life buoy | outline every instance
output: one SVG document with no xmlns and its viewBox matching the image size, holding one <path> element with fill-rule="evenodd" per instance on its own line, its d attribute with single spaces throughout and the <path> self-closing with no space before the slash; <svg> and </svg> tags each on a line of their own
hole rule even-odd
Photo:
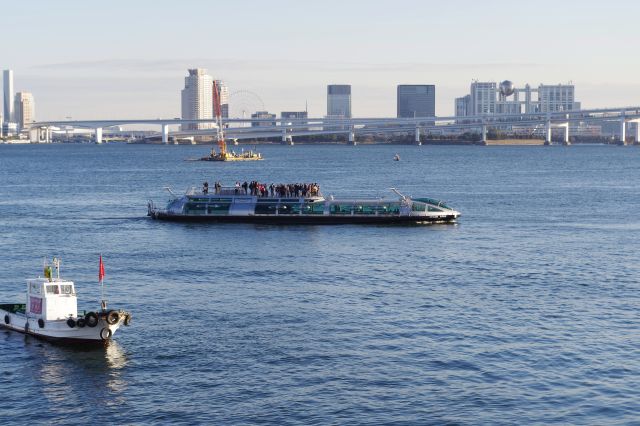
<svg viewBox="0 0 640 426">
<path fill-rule="evenodd" d="M 129 326 L 131 322 L 132 318 L 131 314 L 127 314 L 124 319 L 124 324 L 125 326 Z"/>
<path fill-rule="evenodd" d="M 45 323 L 43 319 L 41 318 L 39 319 L 38 320 L 38 324 L 40 328 L 44 328 L 45 327 Z"/>
<path fill-rule="evenodd" d="M 74 328 L 76 326 L 76 322 L 73 318 L 69 318 L 66 323 L 70 328 Z"/>
<path fill-rule="evenodd" d="M 4 317 L 4 320 L 5 324 L 9 325 L 10 323 L 10 317 L 7 313 Z"/>
<path fill-rule="evenodd" d="M 78 318 L 76 323 L 77 327 L 81 328 L 85 327 L 86 323 L 86 322 L 84 318 Z"/>
<path fill-rule="evenodd" d="M 115 325 L 120 319 L 120 315 L 118 311 L 112 310 L 108 312 L 106 316 L 106 320 L 109 325 Z"/>
<path fill-rule="evenodd" d="M 101 339 L 105 341 L 111 338 L 112 334 L 112 332 L 107 326 L 100 331 L 100 335 Z"/>
<path fill-rule="evenodd" d="M 99 319 L 98 320 L 98 315 L 94 312 L 90 312 L 85 315 L 85 321 L 86 325 L 90 327 L 94 327 L 97 326 Z"/>
</svg>

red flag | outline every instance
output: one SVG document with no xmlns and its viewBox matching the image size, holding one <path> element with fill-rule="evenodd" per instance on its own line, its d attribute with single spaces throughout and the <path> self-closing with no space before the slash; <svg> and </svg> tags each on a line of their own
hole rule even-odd
<svg viewBox="0 0 640 426">
<path fill-rule="evenodd" d="M 104 278 L 105 274 L 103 260 L 102 262 L 102 257 L 100 254 L 99 267 L 99 281 L 102 282 Z"/>
</svg>

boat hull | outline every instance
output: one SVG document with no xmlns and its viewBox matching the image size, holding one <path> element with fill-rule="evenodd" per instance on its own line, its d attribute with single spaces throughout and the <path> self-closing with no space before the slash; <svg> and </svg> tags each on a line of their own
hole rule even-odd
<svg viewBox="0 0 640 426">
<path fill-rule="evenodd" d="M 72 328 L 68 326 L 66 320 L 46 321 L 41 328 L 37 318 L 27 318 L 23 313 L 15 313 L 0 309 L 0 327 L 53 342 L 67 344 L 98 345 L 102 345 L 110 341 L 117 330 L 124 322 L 124 315 L 114 324 L 108 324 L 105 319 L 100 318 L 96 326 L 90 327 L 87 325 L 80 327 L 76 326 Z"/>
<path fill-rule="evenodd" d="M 212 223 L 243 223 L 287 225 L 292 224 L 315 225 L 358 224 L 420 224 L 453 223 L 457 221 L 457 216 L 452 214 L 447 214 L 435 216 L 386 216 L 326 215 L 205 215 L 179 215 L 162 212 L 155 212 L 151 215 L 152 219 L 179 222 Z"/>
</svg>

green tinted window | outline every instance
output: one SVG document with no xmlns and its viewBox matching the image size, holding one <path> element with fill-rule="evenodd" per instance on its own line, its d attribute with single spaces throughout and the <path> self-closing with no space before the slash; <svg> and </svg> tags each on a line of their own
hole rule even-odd
<svg viewBox="0 0 640 426">
<path fill-rule="evenodd" d="M 413 202 L 412 207 L 412 211 L 418 212 L 422 212 L 426 211 L 426 204 L 421 203 Z"/>
<path fill-rule="evenodd" d="M 210 203 L 207 207 L 207 213 L 210 214 L 216 215 L 217 214 L 224 215 L 222 214 L 227 214 L 230 207 L 230 203 L 226 203 L 220 202 L 218 203 Z"/>
<path fill-rule="evenodd" d="M 278 208 L 278 214 L 300 214 L 300 203 L 281 203 L 279 207 Z"/>
<path fill-rule="evenodd" d="M 324 203 L 320 202 L 316 203 L 307 203 L 303 204 L 302 211 L 303 214 L 307 214 L 322 215 L 324 212 Z"/>
<path fill-rule="evenodd" d="M 351 214 L 352 206 L 353 205 L 347 204 L 333 204 L 330 209 L 330 213 L 332 214 L 339 215 L 347 215 Z"/>
<path fill-rule="evenodd" d="M 255 210 L 255 214 L 276 214 L 277 204 L 277 202 L 269 201 L 271 202 L 258 202 L 256 205 Z M 263 200 L 258 200 L 261 201 Z"/>
<path fill-rule="evenodd" d="M 354 208 L 354 214 L 361 215 L 373 215 L 377 213 L 378 207 L 377 205 L 365 204 L 363 205 L 355 205 Z"/>
<path fill-rule="evenodd" d="M 206 211 L 206 207 L 207 207 L 206 203 L 198 203 L 190 202 L 186 204 L 184 209 L 185 213 L 190 214 L 204 214 Z"/>
</svg>

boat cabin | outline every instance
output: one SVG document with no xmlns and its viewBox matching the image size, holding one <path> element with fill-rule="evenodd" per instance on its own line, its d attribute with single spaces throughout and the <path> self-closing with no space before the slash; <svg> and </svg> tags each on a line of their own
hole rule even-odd
<svg viewBox="0 0 640 426">
<path fill-rule="evenodd" d="M 44 278 L 27 279 L 27 295 L 26 312 L 27 316 L 32 317 L 41 318 L 46 321 L 57 320 L 61 320 L 77 316 L 77 299 L 73 282 L 60 279 Z"/>
</svg>

